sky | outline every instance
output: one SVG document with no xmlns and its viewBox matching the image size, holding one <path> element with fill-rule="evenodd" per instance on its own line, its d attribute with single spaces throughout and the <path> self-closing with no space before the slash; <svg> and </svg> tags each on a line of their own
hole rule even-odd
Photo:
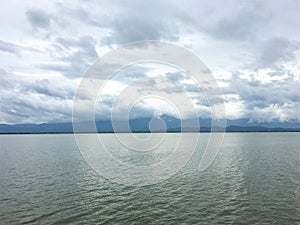
<svg viewBox="0 0 300 225">
<path fill-rule="evenodd" d="M 247 118 L 251 121 L 265 122 L 278 121 L 300 121 L 300 40 L 300 0 L 257 0 L 168 1 L 140 1 L 136 0 L 124 1 L 88 1 L 22 1 L 12 0 L 1 3 L 0 11 L 0 22 L 1 26 L 0 41 L 0 101 L 1 111 L 0 124 L 68 122 L 72 120 L 72 111 L 78 85 L 88 69 L 95 61 L 119 46 L 131 42 L 149 40 L 158 40 L 174 44 L 187 49 L 197 56 L 210 69 L 223 93 L 227 119 Z M 166 78 L 170 81 L 161 88 L 160 92 L 175 95 L 187 94 L 201 117 L 209 117 L 211 108 L 206 102 L 200 87 L 189 79 L 185 74 L 170 66 L 149 63 L 130 66 L 115 76 L 107 85 L 98 99 L 96 106 L 96 118 L 101 119 L 108 119 L 116 97 L 130 84 L 141 78 L 148 77 L 147 84 L 155 88 L 154 76 L 160 76 Z M 141 101 L 136 104 L 131 116 L 136 117 L 167 114 L 176 115 L 176 111 L 165 102 L 149 98 Z M 119 113 L 122 117 L 122 107 L 118 107 Z M 187 111 L 183 116 L 188 117 Z M 122 104 L 126 104 L 126 98 Z"/>
</svg>

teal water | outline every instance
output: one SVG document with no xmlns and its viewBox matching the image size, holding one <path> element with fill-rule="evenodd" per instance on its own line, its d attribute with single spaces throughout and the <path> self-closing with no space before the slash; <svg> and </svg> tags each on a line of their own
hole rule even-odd
<svg viewBox="0 0 300 225">
<path fill-rule="evenodd" d="M 83 159 L 78 149 L 74 138 L 72 134 L 49 135 L 1 135 L 0 169 L 0 224 L 300 224 L 300 133 L 227 133 L 221 150 L 218 156 L 211 166 L 203 172 L 197 171 L 201 155 L 201 146 L 194 154 L 190 162 L 177 174 L 164 182 L 144 187 L 134 187 L 117 184 L 103 178 L 90 168 Z M 169 145 L 154 152 L 145 158 L 131 157 L 116 144 L 107 142 L 109 146 L 115 155 L 135 164 L 142 164 L 141 160 L 159 161 L 168 155 Z M 206 140 L 209 134 L 200 134 L 201 139 Z M 177 134 L 168 134 L 170 138 L 177 139 Z M 108 141 L 111 134 L 103 134 Z M 115 174 L 120 177 L 123 173 Z"/>
</svg>

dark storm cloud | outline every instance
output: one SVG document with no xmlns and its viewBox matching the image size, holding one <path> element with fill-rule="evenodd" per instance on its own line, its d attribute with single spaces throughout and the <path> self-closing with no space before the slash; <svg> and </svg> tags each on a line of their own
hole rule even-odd
<svg viewBox="0 0 300 225">
<path fill-rule="evenodd" d="M 40 28 L 45 29 L 49 28 L 50 24 L 50 17 L 45 10 L 36 8 L 32 9 L 30 9 L 25 12 L 27 13 L 25 13 L 28 20 L 33 27 L 34 28 Z"/>
</svg>

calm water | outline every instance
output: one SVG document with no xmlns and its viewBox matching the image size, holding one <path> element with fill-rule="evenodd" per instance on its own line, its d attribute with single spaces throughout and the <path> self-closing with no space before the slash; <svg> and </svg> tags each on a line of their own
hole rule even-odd
<svg viewBox="0 0 300 225">
<path fill-rule="evenodd" d="M 0 224 L 158 224 L 300 224 L 300 133 L 227 133 L 225 138 L 223 146 L 216 160 L 206 171 L 201 172 L 197 170 L 201 154 L 201 145 L 187 166 L 173 177 L 161 183 L 144 187 L 131 187 L 113 183 L 96 174 L 83 159 L 76 145 L 73 135 L 1 135 L 0 169 Z M 170 146 L 166 146 L 143 158 L 133 157 L 115 143 L 109 143 L 110 135 L 105 133 L 108 146 L 116 156 L 133 163 L 138 164 L 142 161 L 148 163 L 154 162 L 167 156 Z M 170 138 L 176 140 L 178 134 L 168 134 Z M 204 141 L 210 134 L 200 134 Z"/>
</svg>

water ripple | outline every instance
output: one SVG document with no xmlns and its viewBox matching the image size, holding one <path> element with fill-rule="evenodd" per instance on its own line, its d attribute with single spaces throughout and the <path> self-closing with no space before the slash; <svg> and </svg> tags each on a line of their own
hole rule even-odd
<svg viewBox="0 0 300 225">
<path fill-rule="evenodd" d="M 217 159 L 209 169 L 199 174 L 197 170 L 202 149 L 198 149 L 190 163 L 180 172 L 166 181 L 155 185 L 143 187 L 133 187 L 114 184 L 96 174 L 83 160 L 75 144 L 72 135 L 15 135 L 2 137 L 2 148 L 7 150 L 0 152 L 0 189 L 0 210 L 1 224 L 156 224 L 300 224 L 300 161 L 298 141 L 300 135 L 295 133 L 282 135 L 278 133 L 274 134 L 228 134 L 222 149 Z M 126 151 L 119 154 L 128 160 L 132 159 L 134 164 L 143 164 L 138 159 L 126 156 Z M 154 158 L 165 157 L 166 153 L 157 151 Z M 114 149 L 113 142 L 109 148 Z M 168 146 L 162 149 L 169 149 Z"/>
</svg>

